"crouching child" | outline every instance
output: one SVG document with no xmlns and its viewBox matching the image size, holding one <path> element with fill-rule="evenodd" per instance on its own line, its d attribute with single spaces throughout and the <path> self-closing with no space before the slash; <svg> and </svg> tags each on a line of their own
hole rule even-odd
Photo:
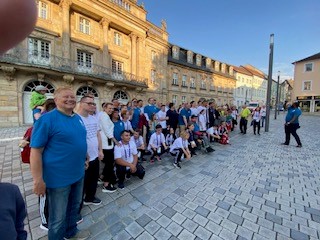
<svg viewBox="0 0 320 240">
<path fill-rule="evenodd" d="M 177 168 L 181 168 L 180 161 L 181 163 L 181 159 L 183 156 L 187 159 L 189 159 L 191 158 L 191 154 L 188 148 L 188 145 L 189 133 L 185 131 L 184 131 L 180 133 L 180 137 L 176 139 L 170 147 L 170 154 L 175 157 L 173 165 Z"/>
<path fill-rule="evenodd" d="M 130 178 L 131 174 L 133 176 L 137 176 L 141 179 L 143 179 L 145 172 L 144 168 L 138 163 L 138 154 L 136 146 L 134 142 L 130 140 L 130 131 L 126 130 L 124 130 L 121 134 L 121 138 L 120 145 L 115 146 L 114 150 L 114 154 L 116 166 L 116 171 L 118 178 L 118 185 L 119 189 L 123 189 L 124 187 L 124 183 L 125 177 Z"/>
</svg>

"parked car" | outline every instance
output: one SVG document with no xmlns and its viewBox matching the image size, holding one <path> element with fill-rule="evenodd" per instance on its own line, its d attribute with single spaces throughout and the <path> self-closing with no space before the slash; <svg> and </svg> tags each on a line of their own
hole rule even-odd
<svg viewBox="0 0 320 240">
<path fill-rule="evenodd" d="M 247 108 L 251 111 L 252 111 L 258 107 L 259 107 L 259 102 L 249 102 L 249 105 L 248 103 Z"/>
</svg>

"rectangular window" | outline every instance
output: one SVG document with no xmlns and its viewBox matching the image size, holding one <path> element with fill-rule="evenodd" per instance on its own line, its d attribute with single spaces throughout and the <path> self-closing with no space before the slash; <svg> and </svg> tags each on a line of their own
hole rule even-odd
<svg viewBox="0 0 320 240">
<path fill-rule="evenodd" d="M 313 63 L 306 63 L 305 66 L 305 72 L 309 72 L 313 71 Z"/>
<path fill-rule="evenodd" d="M 81 17 L 80 16 L 79 25 L 79 31 L 85 34 L 90 35 L 90 21 L 88 19 Z"/>
<path fill-rule="evenodd" d="M 32 62 L 37 64 L 41 64 L 48 65 L 50 62 L 50 42 L 45 41 L 33 38 L 29 38 L 29 44 L 28 42 L 29 52 L 29 62 Z"/>
<path fill-rule="evenodd" d="M 204 80 L 201 80 L 201 84 L 200 88 L 202 89 L 206 89 L 206 84 Z"/>
<path fill-rule="evenodd" d="M 122 37 L 120 33 L 116 32 L 114 34 L 114 44 L 120 46 L 122 45 Z"/>
<path fill-rule="evenodd" d="M 190 79 L 190 88 L 195 88 L 195 79 L 196 78 L 192 77 Z"/>
<path fill-rule="evenodd" d="M 177 95 L 172 95 L 172 101 L 175 105 L 177 102 Z"/>
<path fill-rule="evenodd" d="M 112 71 L 113 73 L 122 74 L 123 72 L 123 63 L 119 61 L 113 60 L 112 61 Z"/>
<path fill-rule="evenodd" d="M 112 60 L 112 77 L 117 80 L 122 80 L 124 78 L 123 73 L 123 63 L 119 61 L 117 61 L 113 59 Z"/>
<path fill-rule="evenodd" d="M 44 2 L 40 1 L 39 0 L 37 4 L 38 8 L 38 17 L 44 19 L 48 19 L 48 4 Z"/>
<path fill-rule="evenodd" d="M 311 82 L 312 81 L 304 81 L 303 84 L 303 90 L 306 91 L 310 91 L 312 89 Z"/>
<path fill-rule="evenodd" d="M 186 102 L 186 96 L 182 96 L 181 98 L 183 104 L 184 103 Z"/>
<path fill-rule="evenodd" d="M 178 74 L 177 73 L 173 73 L 173 76 L 172 85 L 178 85 Z"/>
<path fill-rule="evenodd" d="M 187 77 L 188 76 L 184 75 L 182 77 L 182 86 L 185 87 L 187 86 L 187 81 L 186 83 L 187 79 Z"/>
<path fill-rule="evenodd" d="M 92 67 L 92 54 L 84 51 L 77 50 L 77 60 L 78 70 L 84 72 L 86 72 L 91 71 Z"/>
<path fill-rule="evenodd" d="M 156 70 L 152 69 L 151 72 L 151 84 L 154 84 L 155 82 L 156 74 Z"/>
</svg>

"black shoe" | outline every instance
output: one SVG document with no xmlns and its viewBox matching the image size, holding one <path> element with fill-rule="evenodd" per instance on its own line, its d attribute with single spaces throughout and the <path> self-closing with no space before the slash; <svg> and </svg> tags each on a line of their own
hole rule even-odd
<svg viewBox="0 0 320 240">
<path fill-rule="evenodd" d="M 102 192 L 107 193 L 111 193 L 115 192 L 117 188 L 113 186 L 113 185 L 109 183 L 108 186 L 104 186 L 103 184 L 102 188 Z"/>
<path fill-rule="evenodd" d="M 299 148 L 302 148 L 302 145 L 298 145 L 295 147 Z"/>
<path fill-rule="evenodd" d="M 102 202 L 100 199 L 95 197 L 92 201 L 88 201 L 84 200 L 83 204 L 86 205 L 96 205 L 96 206 L 101 204 Z"/>
<path fill-rule="evenodd" d="M 176 163 L 173 163 L 173 166 L 177 168 L 181 169 L 181 167 L 179 163 L 180 162 Z"/>
<path fill-rule="evenodd" d="M 281 145 L 290 145 L 286 143 L 285 143 L 281 143 Z"/>
<path fill-rule="evenodd" d="M 118 188 L 120 189 L 124 189 L 124 183 L 118 183 Z"/>
<path fill-rule="evenodd" d="M 196 156 L 198 154 L 195 152 L 193 152 L 190 154 Z"/>
<path fill-rule="evenodd" d="M 256 133 L 253 134 L 256 135 Z"/>
</svg>

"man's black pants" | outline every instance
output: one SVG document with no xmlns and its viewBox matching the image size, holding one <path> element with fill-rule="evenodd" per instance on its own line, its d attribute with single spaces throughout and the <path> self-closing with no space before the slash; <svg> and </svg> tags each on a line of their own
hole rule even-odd
<svg viewBox="0 0 320 240">
<path fill-rule="evenodd" d="M 97 187 L 97 183 L 99 175 L 99 161 L 97 157 L 95 160 L 89 162 L 89 166 L 87 170 L 85 172 L 84 187 L 84 191 L 85 199 L 83 199 L 87 202 L 90 202 L 94 200 L 96 192 Z"/>
<path fill-rule="evenodd" d="M 285 125 L 285 133 L 286 137 L 285 144 L 289 145 L 290 141 L 290 134 L 292 134 L 296 141 L 298 145 L 302 145 L 299 137 L 297 133 L 298 132 L 296 132 L 299 127 L 299 124 L 287 124 L 289 125 Z"/>
<path fill-rule="evenodd" d="M 248 120 L 242 117 L 241 116 L 240 123 L 240 131 L 244 133 L 246 133 L 247 129 L 247 124 Z"/>
</svg>

